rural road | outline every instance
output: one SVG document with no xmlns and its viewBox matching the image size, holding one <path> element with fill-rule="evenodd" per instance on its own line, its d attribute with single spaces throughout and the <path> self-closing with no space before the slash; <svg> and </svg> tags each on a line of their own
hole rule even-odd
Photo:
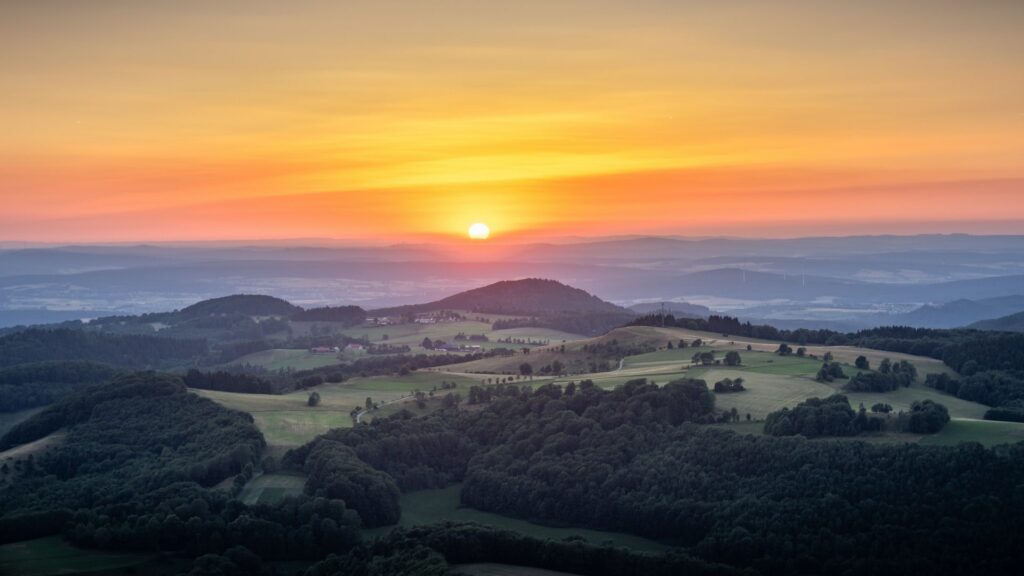
<svg viewBox="0 0 1024 576">
<path fill-rule="evenodd" d="M 406 396 L 402 396 L 398 398 L 386 401 L 383 401 L 376 405 L 377 407 L 398 402 L 412 397 L 415 395 L 411 394 Z M 361 419 L 363 415 L 370 412 L 364 408 L 359 411 L 356 416 L 355 420 L 356 424 L 361 423 Z"/>
</svg>

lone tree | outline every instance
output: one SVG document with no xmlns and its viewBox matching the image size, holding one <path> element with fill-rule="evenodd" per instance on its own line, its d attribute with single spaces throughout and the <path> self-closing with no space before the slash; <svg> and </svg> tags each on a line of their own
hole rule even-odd
<svg viewBox="0 0 1024 576">
<path fill-rule="evenodd" d="M 862 370 L 870 370 L 870 364 L 868 360 L 865 356 L 861 355 L 856 358 L 855 363 L 855 368 Z"/>
<path fill-rule="evenodd" d="M 525 362 L 519 365 L 519 370 L 520 374 L 524 376 L 528 376 L 533 374 L 533 369 L 531 364 Z"/>
<path fill-rule="evenodd" d="M 434 343 L 429 337 L 425 337 L 421 342 L 421 346 L 426 349 L 433 349 L 434 347 Z"/>
<path fill-rule="evenodd" d="M 374 405 L 371 397 L 367 397 L 365 400 L 365 409 L 368 410 L 372 410 L 374 407 Z"/>
<path fill-rule="evenodd" d="M 786 343 L 781 343 L 776 351 L 776 354 L 782 356 L 787 356 L 792 354 L 793 352 L 792 348 Z"/>
<path fill-rule="evenodd" d="M 309 396 L 307 402 L 308 406 L 314 407 L 320 404 L 321 398 L 320 394 L 314 390 Z"/>
<path fill-rule="evenodd" d="M 742 361 L 739 353 L 735 351 L 730 351 L 725 354 L 724 363 L 728 366 L 736 366 L 741 365 Z"/>
</svg>

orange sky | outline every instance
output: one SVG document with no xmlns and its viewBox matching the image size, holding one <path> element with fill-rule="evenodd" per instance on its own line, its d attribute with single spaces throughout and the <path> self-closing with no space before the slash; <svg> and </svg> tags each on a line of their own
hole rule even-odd
<svg viewBox="0 0 1024 576">
<path fill-rule="evenodd" d="M 552 0 L 395 2 L 157 2 L 41 0 L 0 3 L 0 240 L 107 241 L 332 237 L 391 242 L 457 235 L 475 221 L 488 222 L 496 238 L 642 233 L 788 236 L 887 232 L 1024 232 L 1024 1 L 894 1 L 561 2 Z"/>
</svg>

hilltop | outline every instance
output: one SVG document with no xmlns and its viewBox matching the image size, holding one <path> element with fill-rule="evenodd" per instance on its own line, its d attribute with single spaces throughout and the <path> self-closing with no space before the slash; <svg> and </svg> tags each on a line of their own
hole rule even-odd
<svg viewBox="0 0 1024 576">
<path fill-rule="evenodd" d="M 388 308 L 372 311 L 377 315 L 394 315 L 442 310 L 465 310 L 475 312 L 498 314 L 544 316 L 572 313 L 615 313 L 631 315 L 629 310 L 603 300 L 583 290 L 553 280 L 534 278 L 520 280 L 502 281 L 479 288 L 466 291 L 435 301 L 422 304 Z"/>
<path fill-rule="evenodd" d="M 250 316 L 283 316 L 287 317 L 302 311 L 302 309 L 281 298 L 265 295 L 239 294 L 204 300 L 184 308 L 178 312 L 182 318 L 193 318 L 202 316 L 225 315 L 235 314 Z"/>
</svg>

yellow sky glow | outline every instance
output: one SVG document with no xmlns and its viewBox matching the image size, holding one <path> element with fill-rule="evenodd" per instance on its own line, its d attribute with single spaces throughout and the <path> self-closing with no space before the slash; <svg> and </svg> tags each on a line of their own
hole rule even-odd
<svg viewBox="0 0 1024 576">
<path fill-rule="evenodd" d="M 0 15 L 0 126 L 0 240 L 160 240 L 331 236 L 389 241 L 464 234 L 469 223 L 488 222 L 496 236 L 646 233 L 745 235 L 908 230 L 1013 231 L 1024 219 L 1024 75 L 1018 61 L 1024 50 L 1024 4 L 1012 1 L 783 2 L 469 2 L 217 2 L 137 3 L 106 0 L 84 3 L 53 1 L 5 4 Z"/>
</svg>

